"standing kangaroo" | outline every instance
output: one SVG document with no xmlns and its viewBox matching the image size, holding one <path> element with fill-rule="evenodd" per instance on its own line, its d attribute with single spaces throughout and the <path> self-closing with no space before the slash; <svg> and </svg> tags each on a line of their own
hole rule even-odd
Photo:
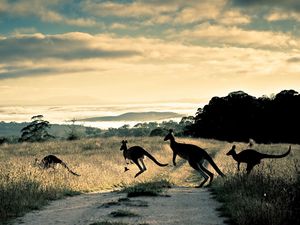
<svg viewBox="0 0 300 225">
<path fill-rule="evenodd" d="M 159 166 L 163 167 L 169 165 L 167 164 L 163 164 L 159 162 L 149 153 L 141 147 L 139 146 L 133 146 L 128 149 L 126 144 L 128 143 L 127 140 L 124 140 L 120 143 L 122 143 L 120 150 L 122 151 L 123 149 L 123 155 L 126 161 L 128 159 L 133 161 L 138 167 L 140 170 L 135 176 L 135 178 L 145 171 L 147 170 L 147 169 L 143 161 L 144 156 L 146 156 Z M 125 171 L 127 171 L 128 170 L 125 166 Z M 141 162 L 142 166 L 140 165 L 139 161 Z"/>
<path fill-rule="evenodd" d="M 204 159 L 205 160 L 207 160 L 212 166 L 216 171 L 217 173 L 223 177 L 225 176 L 220 170 L 208 153 L 203 149 L 195 145 L 189 144 L 180 143 L 176 142 L 174 137 L 172 133 L 173 131 L 174 130 L 169 130 L 169 132 L 164 139 L 164 141 L 170 140 L 170 146 L 173 152 L 173 165 L 176 166 L 176 157 L 177 155 L 184 159 L 188 160 L 190 166 L 197 171 L 203 176 L 204 180 L 198 187 L 202 187 L 207 181 L 210 177 L 209 185 L 212 181 L 214 176 L 212 172 L 211 172 L 203 166 Z"/>
<path fill-rule="evenodd" d="M 256 164 L 257 165 L 260 164 L 261 160 L 265 158 L 282 158 L 286 156 L 290 153 L 291 149 L 291 146 L 289 146 L 289 148 L 287 152 L 281 155 L 272 155 L 260 153 L 252 149 L 248 149 L 244 150 L 237 154 L 235 150 L 236 146 L 234 144 L 231 149 L 226 155 L 231 155 L 236 162 L 237 160 L 238 166 L 238 171 L 240 171 L 240 163 L 242 162 L 247 164 L 247 168 L 246 169 L 248 175 Z"/>
<path fill-rule="evenodd" d="M 50 168 L 50 167 L 54 168 L 55 165 L 60 164 L 64 167 L 72 174 L 76 176 L 80 176 L 80 175 L 76 173 L 69 169 L 65 162 L 64 162 L 60 159 L 54 155 L 46 155 L 39 163 L 39 161 L 36 157 L 35 162 L 35 163 L 39 165 L 41 168 L 46 169 Z"/>
</svg>

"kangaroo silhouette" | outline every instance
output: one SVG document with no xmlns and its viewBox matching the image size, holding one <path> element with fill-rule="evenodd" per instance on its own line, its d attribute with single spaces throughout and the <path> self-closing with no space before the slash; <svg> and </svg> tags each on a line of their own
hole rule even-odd
<svg viewBox="0 0 300 225">
<path fill-rule="evenodd" d="M 282 158 L 286 156 L 290 153 L 291 149 L 291 146 L 289 146 L 289 148 L 287 152 L 281 155 L 274 155 L 264 154 L 252 149 L 246 149 L 240 152 L 241 153 L 236 153 L 235 148 L 236 150 L 236 146 L 234 144 L 231 149 L 226 155 L 230 156 L 231 155 L 236 162 L 237 160 L 238 166 L 238 171 L 240 171 L 240 163 L 246 163 L 247 165 L 246 170 L 248 175 L 250 173 L 254 166 L 260 164 L 261 160 L 265 158 Z"/>
<path fill-rule="evenodd" d="M 214 174 L 207 169 L 203 166 L 204 160 L 207 160 L 215 170 L 217 173 L 223 177 L 225 176 L 220 170 L 211 157 L 205 150 L 195 145 L 191 144 L 180 143 L 176 142 L 174 137 L 172 133 L 174 131 L 170 129 L 168 134 L 165 136 L 164 141 L 170 140 L 170 146 L 173 152 L 173 165 L 176 166 L 176 157 L 177 155 L 184 159 L 186 159 L 191 167 L 200 173 L 204 179 L 204 181 L 200 183 L 199 188 L 203 186 L 207 181 L 210 177 L 209 185 L 212 181 L 213 180 Z"/>
<path fill-rule="evenodd" d="M 39 163 L 39 161 L 36 157 L 35 162 L 35 163 L 39 165 L 41 168 L 45 169 L 54 168 L 55 165 L 60 164 L 68 170 L 71 174 L 76 176 L 80 176 L 80 175 L 76 173 L 69 169 L 69 168 L 65 162 L 64 162 L 60 159 L 54 155 L 46 155 Z"/>
<path fill-rule="evenodd" d="M 126 160 L 130 160 L 137 165 L 140 170 L 135 176 L 135 178 L 147 170 L 147 169 L 143 161 L 144 157 L 145 156 L 146 156 L 152 160 L 153 162 L 159 166 L 163 167 L 169 165 L 167 164 L 163 164 L 159 162 L 149 153 L 146 150 L 139 146 L 133 146 L 129 148 L 127 148 L 127 140 L 122 140 L 122 144 L 120 150 L 122 151 L 123 149 L 123 155 L 125 159 Z M 129 170 L 127 169 L 129 168 L 125 167 L 125 171 Z M 141 162 L 142 166 L 140 164 Z"/>
</svg>

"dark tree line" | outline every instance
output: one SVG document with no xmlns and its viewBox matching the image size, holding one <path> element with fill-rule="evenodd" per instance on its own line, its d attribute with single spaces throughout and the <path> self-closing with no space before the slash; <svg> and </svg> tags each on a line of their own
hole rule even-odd
<svg viewBox="0 0 300 225">
<path fill-rule="evenodd" d="M 149 136 L 165 136 L 168 132 L 169 129 L 174 129 L 176 132 L 176 136 L 183 136 L 186 131 L 187 126 L 192 124 L 191 120 L 193 119 L 190 117 L 183 117 L 180 122 L 176 122 L 172 120 L 166 121 L 164 121 L 160 123 L 157 122 L 141 123 L 136 124 L 134 127 L 130 128 L 130 126 L 126 124 L 119 128 L 110 128 L 102 133 L 101 136 L 106 137 L 117 136 L 121 137 L 128 136 L 138 137 Z"/>
<path fill-rule="evenodd" d="M 210 100 L 208 105 L 198 109 L 192 125 L 188 126 L 186 134 L 198 137 L 211 138 L 230 141 L 247 141 L 251 138 L 260 143 L 277 143 L 281 142 L 290 143 L 300 143 L 300 97 L 299 93 L 293 90 L 284 90 L 272 97 L 265 96 L 258 98 L 254 97 L 242 91 L 233 92 L 224 97 L 214 97 Z"/>
<path fill-rule="evenodd" d="M 57 126 L 56 131 L 52 129 L 52 125 L 48 121 L 43 119 L 43 115 L 32 116 L 30 123 L 24 123 L 19 126 L 25 125 L 21 130 L 21 137 L 17 139 L 18 142 L 40 142 L 57 139 L 70 141 L 74 140 L 78 140 L 82 138 L 109 137 L 116 136 L 122 137 L 127 136 L 139 137 L 152 136 L 165 136 L 168 132 L 169 129 L 174 129 L 176 136 L 183 136 L 186 131 L 186 127 L 192 124 L 193 117 L 183 117 L 180 122 L 171 121 L 164 121 L 160 123 L 156 122 L 138 123 L 132 128 L 127 124 L 124 125 L 118 128 L 110 128 L 106 130 L 102 130 L 98 128 L 89 127 L 85 127 L 81 125 L 75 125 L 76 120 L 74 119 L 70 121 L 73 122 L 69 125 L 54 125 Z M 0 137 L 0 145 L 6 143 L 15 143 L 16 140 L 10 140 L 5 137 Z M 61 135 L 63 130 L 64 136 L 58 136 Z"/>
</svg>

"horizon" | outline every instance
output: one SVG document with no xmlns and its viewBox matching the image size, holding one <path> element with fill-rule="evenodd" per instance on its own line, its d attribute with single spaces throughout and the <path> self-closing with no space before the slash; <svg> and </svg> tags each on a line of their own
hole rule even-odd
<svg viewBox="0 0 300 225">
<path fill-rule="evenodd" d="M 76 124 L 86 126 L 102 128 L 118 128 L 125 124 L 129 124 L 131 126 L 141 122 L 159 122 L 173 120 L 178 122 L 182 117 L 187 116 L 195 115 L 196 111 L 201 105 L 188 103 L 173 103 L 175 104 L 165 103 L 156 104 L 154 103 L 148 104 L 142 103 L 144 104 L 125 104 L 121 105 L 117 104 L 103 105 L 54 105 L 42 106 L 38 105 L 34 106 L 0 106 L 0 122 L 30 122 L 32 116 L 40 114 L 44 116 L 44 119 L 53 124 L 72 124 L 72 119 L 76 120 Z M 95 117 L 118 116 L 129 112 L 170 112 L 182 115 L 181 117 L 172 118 L 160 120 L 141 120 L 139 119 L 135 120 L 113 121 L 82 121 L 85 119 Z"/>
<path fill-rule="evenodd" d="M 210 99 L 206 101 L 202 99 L 198 101 L 194 99 L 183 99 L 179 102 L 171 102 L 167 101 L 163 102 L 134 103 L 110 104 L 68 104 L 46 105 L 0 105 L 0 122 L 7 122 L 5 123 L 14 122 L 19 123 L 26 122 L 30 122 L 30 118 L 35 115 L 39 114 L 43 115 L 45 119 L 54 124 L 72 124 L 72 120 L 74 120 L 76 125 L 80 125 L 90 127 L 95 127 L 103 129 L 114 128 L 118 128 L 126 124 L 132 127 L 137 123 L 152 122 L 160 122 L 172 120 L 178 123 L 184 116 L 195 116 L 197 112 L 198 108 L 203 108 L 204 106 L 209 104 Z M 149 113 L 152 112 L 163 112 L 176 113 L 182 116 L 165 119 L 142 120 L 138 119 L 126 120 L 98 121 L 90 121 L 85 119 L 99 117 L 114 117 L 129 113 Z M 255 98 L 258 98 L 266 96 L 270 98 L 281 92 L 269 94 L 269 95 L 254 96 L 241 90 L 233 92 L 239 92 L 241 91 Z M 227 97 L 231 92 L 224 96 L 212 96 L 215 97 Z"/>
<path fill-rule="evenodd" d="M 277 1 L 266 0 L 260 1 L 224 0 L 185 1 L 181 0 L 167 1 L 148 0 L 96 1 L 39 1 L 35 0 L 17 1 L 1 0 L 0 5 L 0 106 L 96 105 L 118 104 L 123 105 L 129 104 L 172 103 L 186 101 L 190 103 L 207 103 L 213 96 L 225 96 L 229 93 L 241 90 L 250 95 L 257 97 L 274 94 L 291 89 L 300 92 L 300 4 L 297 0 Z"/>
</svg>

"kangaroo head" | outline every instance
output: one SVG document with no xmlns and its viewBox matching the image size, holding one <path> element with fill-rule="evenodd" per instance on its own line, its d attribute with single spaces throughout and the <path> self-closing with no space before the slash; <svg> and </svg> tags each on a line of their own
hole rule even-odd
<svg viewBox="0 0 300 225">
<path fill-rule="evenodd" d="M 235 150 L 236 146 L 234 144 L 229 152 L 228 151 L 226 155 L 230 156 L 228 155 L 234 155 L 236 153 Z"/>
<path fill-rule="evenodd" d="M 45 162 L 42 160 L 37 159 L 39 158 L 35 158 L 34 161 L 33 166 L 41 168 L 45 168 Z"/>
<path fill-rule="evenodd" d="M 38 158 L 35 158 L 34 161 L 33 166 L 39 166 L 40 164 L 40 162 Z"/>
<path fill-rule="evenodd" d="M 174 139 L 172 132 L 173 134 L 173 130 L 171 129 L 169 129 L 169 133 L 165 136 L 164 141 L 165 141 L 169 140 Z"/>
<path fill-rule="evenodd" d="M 125 150 L 127 150 L 127 145 L 126 144 L 128 143 L 127 140 L 122 140 L 121 145 L 122 143 L 120 150 L 120 151 Z"/>
</svg>

